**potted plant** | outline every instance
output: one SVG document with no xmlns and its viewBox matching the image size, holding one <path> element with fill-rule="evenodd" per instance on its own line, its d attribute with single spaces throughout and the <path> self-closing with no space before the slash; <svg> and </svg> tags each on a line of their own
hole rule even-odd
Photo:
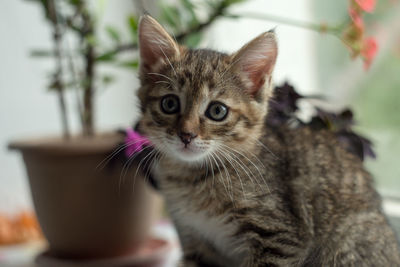
<svg viewBox="0 0 400 267">
<path fill-rule="evenodd" d="M 135 69 L 138 65 L 138 59 L 121 60 L 118 56 L 123 51 L 131 51 L 137 49 L 136 33 L 138 21 L 137 16 L 132 15 L 128 17 L 128 24 L 132 34 L 130 43 L 122 44 L 120 34 L 113 26 L 105 29 L 115 45 L 110 49 L 105 49 L 97 37 L 96 20 L 86 0 L 30 0 L 39 3 L 51 28 L 54 46 L 52 51 L 35 50 L 32 54 L 36 56 L 50 56 L 54 58 L 56 66 L 51 77 L 49 88 L 57 95 L 63 132 L 62 136 L 56 137 L 52 136 L 11 142 L 8 148 L 19 150 L 22 154 L 28 176 L 35 209 L 44 234 L 49 243 L 49 253 L 58 257 L 79 258 L 94 258 L 120 255 L 131 251 L 140 245 L 147 236 L 156 211 L 156 201 L 154 193 L 146 186 L 141 172 L 132 179 L 123 179 L 124 174 L 129 170 L 137 168 L 134 162 L 131 167 L 122 155 L 123 147 L 118 146 L 124 142 L 124 134 L 116 132 L 97 133 L 94 123 L 94 98 L 99 77 L 95 67 L 103 63 L 114 64 Z M 202 37 L 200 32 L 220 17 L 229 6 L 240 1 L 222 0 L 209 2 L 210 16 L 204 21 L 198 19 L 191 1 L 183 0 L 180 8 L 160 3 L 160 17 L 176 34 L 177 40 L 191 46 L 196 46 Z M 82 132 L 76 135 L 71 134 L 67 112 L 68 106 L 65 99 L 66 89 L 76 90 L 77 98 L 76 105 Z M 76 46 L 70 48 L 65 45 L 65 39 L 67 35 L 73 36 L 79 41 Z M 106 75 L 100 78 L 105 84 L 111 81 L 112 77 Z"/>
<path fill-rule="evenodd" d="M 140 245 L 147 236 L 149 228 L 155 215 L 155 195 L 145 184 L 140 173 L 135 180 L 134 193 L 132 192 L 133 180 L 129 179 L 121 186 L 120 177 L 124 162 L 115 160 L 98 169 L 97 167 L 123 140 L 124 136 L 117 133 L 96 133 L 94 125 L 94 106 L 95 83 L 97 78 L 96 64 L 102 60 L 97 53 L 95 21 L 85 1 L 61 1 L 48 0 L 39 1 L 51 26 L 55 50 L 49 53 L 55 58 L 56 67 L 52 75 L 49 88 L 56 93 L 59 102 L 63 133 L 62 137 L 48 137 L 12 142 L 9 147 L 21 151 L 25 163 L 36 213 L 44 234 L 49 243 L 51 254 L 62 257 L 104 257 L 122 254 Z M 69 87 L 75 87 L 79 95 L 77 104 L 82 130 L 81 134 L 71 136 L 67 112 L 67 105 L 65 99 L 65 90 Z M 71 55 L 71 50 L 65 49 L 64 36 L 72 33 L 79 39 L 78 54 Z M 74 66 L 73 57 L 83 62 L 82 66 Z M 43 51 L 35 51 L 36 55 L 44 55 Z"/>
</svg>

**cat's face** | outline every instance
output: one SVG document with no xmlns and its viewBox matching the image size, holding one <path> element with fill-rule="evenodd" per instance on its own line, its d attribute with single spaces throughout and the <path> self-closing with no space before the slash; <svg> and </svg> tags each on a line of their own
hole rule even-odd
<svg viewBox="0 0 400 267">
<path fill-rule="evenodd" d="M 247 149 L 253 144 L 260 134 L 267 108 L 266 104 L 270 93 L 269 89 L 271 73 L 276 57 L 276 44 L 272 33 L 267 33 L 257 38 L 234 55 L 228 55 L 208 50 L 190 50 L 177 45 L 158 23 L 146 15 L 141 21 L 140 28 L 141 71 L 140 76 L 142 85 L 139 92 L 143 115 L 140 121 L 140 131 L 148 137 L 157 149 L 182 162 L 197 163 L 208 161 L 215 161 L 214 153 L 219 153 L 219 158 L 233 149 L 240 151 Z"/>
</svg>

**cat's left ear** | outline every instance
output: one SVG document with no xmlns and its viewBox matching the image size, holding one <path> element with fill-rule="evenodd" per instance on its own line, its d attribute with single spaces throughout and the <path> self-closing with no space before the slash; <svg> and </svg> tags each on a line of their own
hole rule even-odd
<svg viewBox="0 0 400 267">
<path fill-rule="evenodd" d="M 257 96 L 261 88 L 263 88 L 266 82 L 270 82 L 272 73 L 275 65 L 278 49 L 274 31 L 269 31 L 260 35 L 242 47 L 239 51 L 232 55 L 232 60 L 234 68 L 240 75 L 245 83 L 246 89 L 249 94 L 255 97 Z"/>
<path fill-rule="evenodd" d="M 140 72 L 145 73 L 152 72 L 156 68 L 163 64 L 167 64 L 173 58 L 179 56 L 180 52 L 179 45 L 175 41 L 159 23 L 149 15 L 143 15 L 140 20 L 139 25 L 139 39 L 140 61 Z"/>
</svg>

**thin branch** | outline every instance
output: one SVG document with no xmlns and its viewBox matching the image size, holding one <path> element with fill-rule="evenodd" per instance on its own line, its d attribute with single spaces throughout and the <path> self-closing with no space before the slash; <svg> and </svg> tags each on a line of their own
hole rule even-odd
<svg viewBox="0 0 400 267">
<path fill-rule="evenodd" d="M 82 102 L 80 94 L 81 89 L 79 86 L 78 75 L 71 50 L 70 44 L 68 38 L 69 37 L 65 37 L 66 41 L 65 42 L 66 49 L 66 53 L 65 57 L 67 58 L 69 71 L 70 71 L 72 81 L 75 88 L 76 99 L 76 103 L 78 110 L 79 119 L 82 126 L 84 123 L 84 119 L 83 115 L 84 111 L 83 112 Z M 68 27 L 65 24 L 64 27 Z"/>
<path fill-rule="evenodd" d="M 319 23 L 307 22 L 299 20 L 281 17 L 268 14 L 257 13 L 253 12 L 245 12 L 247 13 L 233 14 L 226 14 L 225 17 L 236 18 L 247 18 L 252 19 L 265 20 L 280 23 L 287 25 L 306 29 L 316 31 L 320 33 L 336 33 L 340 31 L 341 27 L 331 26 L 325 23 Z"/>
<path fill-rule="evenodd" d="M 224 16 L 225 14 L 226 9 L 230 6 L 226 1 L 222 1 L 216 8 L 213 13 L 209 16 L 208 20 L 202 23 L 200 23 L 190 28 L 186 31 L 176 35 L 176 39 L 178 42 L 182 42 L 186 37 L 193 33 L 202 31 L 209 26 L 217 19 L 220 17 Z"/>
<path fill-rule="evenodd" d="M 175 39 L 179 42 L 183 42 L 185 38 L 192 34 L 196 32 L 199 32 L 204 30 L 209 26 L 217 19 L 220 17 L 224 16 L 227 9 L 230 5 L 230 4 L 226 3 L 229 1 L 221 1 L 218 6 L 214 9 L 214 12 L 210 15 L 206 21 L 193 26 L 188 29 L 187 30 L 177 34 Z M 111 50 L 104 52 L 103 55 L 115 55 L 121 52 L 127 51 L 134 50 L 138 49 L 138 44 L 136 43 L 129 43 L 127 44 L 122 44 L 117 46 Z"/>
<path fill-rule="evenodd" d="M 82 2 L 82 15 L 83 24 L 81 30 L 81 39 L 84 44 L 86 44 L 84 56 L 85 58 L 85 68 L 84 91 L 83 102 L 84 112 L 84 116 L 83 131 L 84 135 L 92 136 L 94 133 L 94 119 L 93 121 L 94 113 L 93 107 L 94 85 L 93 83 L 95 78 L 95 49 L 93 45 L 88 40 L 94 33 L 93 22 L 89 13 L 86 7 L 84 7 Z"/>
<path fill-rule="evenodd" d="M 58 93 L 58 97 L 61 113 L 61 117 L 63 130 L 63 134 L 64 138 L 68 139 L 70 137 L 70 133 L 69 124 L 67 116 L 67 110 L 65 101 L 64 90 L 64 84 L 62 80 L 63 67 L 62 64 L 62 35 L 59 24 L 56 9 L 54 0 L 48 0 L 47 3 L 48 16 L 53 26 L 53 37 L 55 44 L 55 56 L 57 64 L 56 71 L 54 75 L 54 80 L 53 85 Z"/>
</svg>

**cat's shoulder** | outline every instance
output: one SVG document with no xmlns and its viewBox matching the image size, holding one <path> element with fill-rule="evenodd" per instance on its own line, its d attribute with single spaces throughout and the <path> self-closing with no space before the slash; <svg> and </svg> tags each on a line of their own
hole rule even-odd
<svg viewBox="0 0 400 267">
<path fill-rule="evenodd" d="M 341 141 L 339 136 L 332 131 L 324 129 L 317 130 L 308 126 L 292 128 L 288 126 L 274 127 L 266 126 L 261 141 L 267 147 L 275 154 L 283 157 L 295 159 L 299 157 L 308 158 L 315 160 L 329 162 L 334 160 L 344 162 L 350 162 L 355 166 L 362 168 L 363 166 L 362 160 L 356 155 L 350 152 L 346 143 Z"/>
</svg>

